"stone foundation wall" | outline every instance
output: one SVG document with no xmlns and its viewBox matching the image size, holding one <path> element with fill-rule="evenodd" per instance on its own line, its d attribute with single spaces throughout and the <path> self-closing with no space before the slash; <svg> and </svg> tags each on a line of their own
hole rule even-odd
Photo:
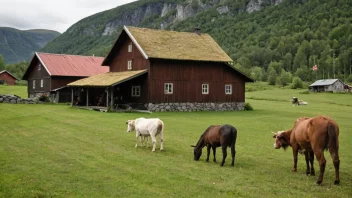
<svg viewBox="0 0 352 198">
<path fill-rule="evenodd" d="M 50 97 L 50 92 L 42 92 L 40 93 L 30 93 L 29 96 L 31 98 L 38 98 L 42 95 L 44 94 Z"/>
<path fill-rule="evenodd" d="M 243 102 L 235 102 L 231 103 L 168 103 L 152 104 L 154 103 L 145 104 L 146 109 L 150 111 L 159 112 L 180 112 L 201 111 L 227 111 L 244 110 L 245 103 Z"/>
</svg>

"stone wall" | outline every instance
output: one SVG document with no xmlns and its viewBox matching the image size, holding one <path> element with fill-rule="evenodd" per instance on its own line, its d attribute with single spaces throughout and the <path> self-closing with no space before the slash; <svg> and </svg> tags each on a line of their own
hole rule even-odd
<svg viewBox="0 0 352 198">
<path fill-rule="evenodd" d="M 34 104 L 38 103 L 38 99 L 37 98 L 33 98 L 21 99 L 21 97 L 14 95 L 4 95 L 0 94 L 0 103 L 4 103 L 21 104 Z"/>
<path fill-rule="evenodd" d="M 145 104 L 146 109 L 150 111 L 159 112 L 179 112 L 200 111 L 227 111 L 244 110 L 245 103 L 243 102 L 235 102 L 231 103 L 168 103 L 152 104 L 154 103 Z"/>
</svg>

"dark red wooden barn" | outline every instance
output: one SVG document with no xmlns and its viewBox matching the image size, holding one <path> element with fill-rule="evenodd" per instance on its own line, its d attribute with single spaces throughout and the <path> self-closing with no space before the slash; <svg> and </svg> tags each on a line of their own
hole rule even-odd
<svg viewBox="0 0 352 198">
<path fill-rule="evenodd" d="M 28 97 L 35 97 L 44 94 L 50 96 L 57 102 L 67 102 L 71 101 L 71 90 L 66 88 L 66 85 L 71 82 L 94 75 L 109 72 L 109 67 L 101 66 L 104 57 L 85 56 L 58 54 L 43 53 L 37 52 L 33 57 L 22 79 L 28 81 Z"/>
<path fill-rule="evenodd" d="M 105 90 L 104 97 L 104 105 L 116 107 L 116 103 L 141 104 L 151 111 L 186 111 L 209 110 L 243 110 L 245 99 L 245 83 L 254 81 L 230 65 L 232 60 L 208 34 L 158 30 L 125 26 L 113 47 L 105 58 L 102 64 L 110 67 L 110 73 L 94 76 L 71 83 L 67 85 L 77 89 L 101 88 Z M 87 99 L 85 105 L 97 105 Z"/>
<path fill-rule="evenodd" d="M 9 72 L 5 70 L 1 71 L 0 72 L 0 84 L 14 85 L 16 84 L 16 80 L 19 80 L 16 77 Z"/>
</svg>

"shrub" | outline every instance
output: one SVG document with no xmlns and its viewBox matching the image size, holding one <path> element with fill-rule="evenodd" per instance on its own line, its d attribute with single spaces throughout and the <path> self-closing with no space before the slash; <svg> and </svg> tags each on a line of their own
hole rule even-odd
<svg viewBox="0 0 352 198">
<path fill-rule="evenodd" d="M 304 84 L 303 86 L 303 81 L 298 77 L 294 77 L 293 79 L 291 88 L 294 89 L 303 88 Z"/>
<path fill-rule="evenodd" d="M 289 85 L 288 84 L 291 80 L 292 76 L 290 72 L 286 72 L 283 68 L 280 75 L 280 76 L 278 80 L 279 80 L 279 84 L 281 84 L 283 86 Z"/>
<path fill-rule="evenodd" d="M 271 85 L 275 85 L 277 80 L 277 74 L 275 70 L 274 70 L 270 71 L 270 72 L 268 76 L 268 84 Z"/>
<path fill-rule="evenodd" d="M 245 103 L 244 110 L 248 111 L 252 111 L 253 109 L 253 108 L 250 103 Z"/>
<path fill-rule="evenodd" d="M 38 99 L 39 101 L 44 102 L 50 102 L 50 98 L 45 94 L 44 94 L 40 95 L 40 97 Z"/>
</svg>

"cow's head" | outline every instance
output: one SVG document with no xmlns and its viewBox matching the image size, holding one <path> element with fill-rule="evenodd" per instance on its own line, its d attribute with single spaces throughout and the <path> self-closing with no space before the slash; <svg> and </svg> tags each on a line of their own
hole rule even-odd
<svg viewBox="0 0 352 198">
<path fill-rule="evenodd" d="M 135 120 L 129 120 L 125 123 L 128 125 L 127 130 L 127 132 L 131 132 L 135 130 Z"/>
<path fill-rule="evenodd" d="M 280 132 L 273 133 L 273 138 L 275 138 L 274 148 L 277 149 L 283 148 L 286 149 L 290 144 L 289 133 L 288 135 L 287 131 L 278 131 Z"/>
<path fill-rule="evenodd" d="M 199 160 L 202 154 L 202 148 L 197 148 L 197 147 L 192 145 L 191 147 L 194 147 L 194 160 L 197 161 Z"/>
</svg>

